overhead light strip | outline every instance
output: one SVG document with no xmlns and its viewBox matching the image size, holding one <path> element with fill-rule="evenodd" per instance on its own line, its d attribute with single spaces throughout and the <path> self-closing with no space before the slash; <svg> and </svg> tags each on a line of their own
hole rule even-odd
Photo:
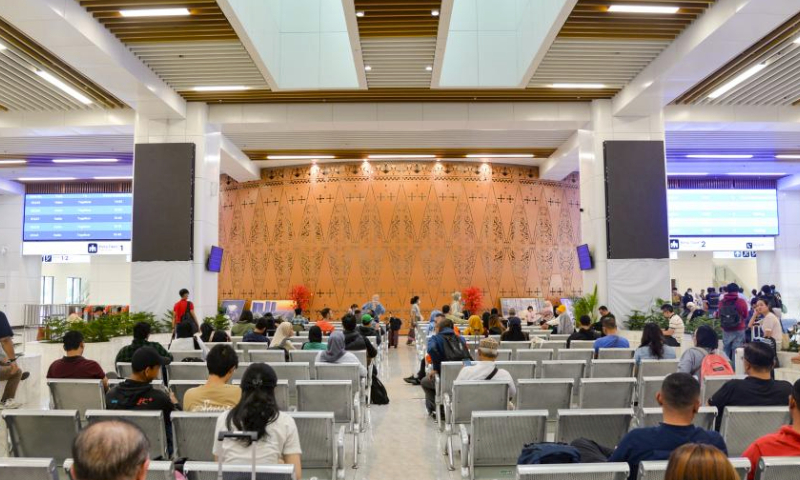
<svg viewBox="0 0 800 480">
<path fill-rule="evenodd" d="M 134 177 L 130 176 L 100 176 L 96 177 L 93 177 L 94 180 L 130 180 Z"/>
<path fill-rule="evenodd" d="M 192 88 L 193 91 L 200 92 L 210 92 L 233 91 L 245 91 L 250 89 L 252 87 L 244 86 L 197 86 Z"/>
<path fill-rule="evenodd" d="M 267 158 L 269 160 L 303 160 L 326 159 L 333 159 L 337 157 L 330 155 L 268 155 Z"/>
<path fill-rule="evenodd" d="M 535 154 L 523 153 L 496 154 L 487 153 L 485 154 L 468 154 L 464 157 L 469 158 L 534 158 Z"/>
<path fill-rule="evenodd" d="M 636 5 L 616 4 L 608 7 L 608 12 L 615 13 L 634 13 L 657 14 L 677 14 L 681 8 L 677 6 L 662 6 L 640 5 Z"/>
<path fill-rule="evenodd" d="M 65 164 L 78 163 L 115 163 L 120 160 L 113 158 L 88 158 L 84 159 L 76 158 L 62 158 L 60 159 L 53 159 L 52 162 L 55 163 Z"/>
<path fill-rule="evenodd" d="M 36 74 L 43 79 L 85 105 L 89 105 L 94 102 L 74 88 L 48 72 L 43 70 L 36 70 Z"/>
<path fill-rule="evenodd" d="M 192 13 L 186 8 L 160 8 L 158 9 L 128 9 L 119 11 L 120 15 L 124 17 L 153 17 L 176 16 L 187 16 Z"/>
<path fill-rule="evenodd" d="M 428 154 L 372 154 L 368 155 L 368 159 L 425 159 L 436 158 L 436 155 Z"/>
<path fill-rule="evenodd" d="M 745 71 L 721 87 L 715 90 L 707 97 L 711 99 L 715 99 L 723 95 L 742 83 L 755 75 L 768 66 L 764 63 L 760 63 Z"/>
<path fill-rule="evenodd" d="M 690 154 L 685 157 L 691 159 L 752 159 L 754 155 L 750 154 Z"/>
<path fill-rule="evenodd" d="M 605 84 L 595 83 L 555 83 L 551 85 L 551 88 L 562 89 L 604 89 L 608 87 Z"/>
<path fill-rule="evenodd" d="M 13 159 L 15 160 L 0 160 L 0 165 L 7 165 L 22 164 L 26 164 L 28 160 L 17 159 Z"/>
<path fill-rule="evenodd" d="M 705 176 L 709 175 L 708 173 L 704 172 L 671 172 L 666 175 L 669 176 Z"/>
<path fill-rule="evenodd" d="M 24 182 L 49 181 L 72 181 L 77 179 L 74 177 L 20 177 L 16 180 Z"/>
<path fill-rule="evenodd" d="M 785 176 L 789 173 L 781 172 L 736 172 L 734 173 L 728 173 L 725 175 L 732 176 Z"/>
<path fill-rule="evenodd" d="M 779 155 L 775 155 L 775 158 L 784 160 L 791 159 L 800 159 L 800 154 L 781 154 Z"/>
</svg>

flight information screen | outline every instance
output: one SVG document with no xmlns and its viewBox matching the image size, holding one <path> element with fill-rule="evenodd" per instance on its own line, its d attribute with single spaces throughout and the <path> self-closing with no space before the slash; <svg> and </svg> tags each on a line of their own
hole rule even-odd
<svg viewBox="0 0 800 480">
<path fill-rule="evenodd" d="M 25 212 L 23 234 L 23 241 L 77 241 L 98 240 L 102 241 L 121 240 L 130 240 L 132 227 L 132 193 L 93 193 L 91 194 L 27 194 L 25 198 Z"/>
<path fill-rule="evenodd" d="M 725 190 L 703 189 L 669 189 L 668 197 L 669 236 L 759 236 L 778 235 L 778 211 L 776 189 L 729 189 Z"/>
</svg>

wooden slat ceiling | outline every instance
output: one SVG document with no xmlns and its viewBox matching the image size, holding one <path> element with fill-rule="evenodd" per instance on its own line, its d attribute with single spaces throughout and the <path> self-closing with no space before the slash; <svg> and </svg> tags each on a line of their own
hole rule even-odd
<svg viewBox="0 0 800 480">
<path fill-rule="evenodd" d="M 374 37 L 412 37 L 417 36 L 436 37 L 439 24 L 439 17 L 431 15 L 433 10 L 440 10 L 442 1 L 438 0 L 354 0 L 356 12 L 364 12 L 364 17 L 357 17 L 359 31 L 361 38 Z"/>
<path fill-rule="evenodd" d="M 0 53 L 0 110 L 31 110 L 36 111 L 108 108 L 124 108 L 125 104 L 27 36 L 11 24 L 0 18 L 0 41 L 9 48 Z M 35 72 L 39 69 L 47 71 L 71 86 L 94 102 L 90 105 L 85 105 L 43 80 Z"/>
<path fill-rule="evenodd" d="M 674 104 L 756 105 L 800 105 L 800 45 L 793 42 L 800 37 L 800 13 L 774 30 L 675 100 Z M 716 99 L 711 99 L 707 96 L 741 73 L 760 63 L 766 63 L 768 66 L 752 77 Z"/>
<path fill-rule="evenodd" d="M 251 160 L 258 161 L 267 160 L 267 155 L 334 155 L 340 159 L 366 159 L 369 154 L 395 154 L 399 155 L 406 154 L 435 155 L 440 158 L 447 159 L 464 159 L 466 154 L 476 152 L 475 148 L 467 150 L 463 149 L 394 149 L 390 151 L 372 150 L 367 151 L 359 150 L 247 150 L 243 151 Z M 498 148 L 486 149 L 494 154 L 515 153 L 533 154 L 538 159 L 547 158 L 555 152 L 556 148 L 496 149 Z M 492 159 L 501 163 L 503 159 Z M 370 160 L 378 162 L 383 160 Z M 429 161 L 432 159 L 424 159 Z"/>
</svg>

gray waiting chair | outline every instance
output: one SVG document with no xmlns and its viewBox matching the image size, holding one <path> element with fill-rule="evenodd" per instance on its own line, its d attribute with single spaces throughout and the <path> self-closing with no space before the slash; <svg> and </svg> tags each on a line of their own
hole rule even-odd
<svg viewBox="0 0 800 480">
<path fill-rule="evenodd" d="M 515 351 L 522 349 L 530 349 L 531 345 L 531 341 L 501 341 L 499 347 L 501 349 L 507 349 Z"/>
<path fill-rule="evenodd" d="M 530 361 L 495 361 L 496 368 L 505 370 L 510 374 L 513 379 L 515 384 L 517 383 L 522 379 L 532 379 L 536 378 L 536 362 Z"/>
<path fill-rule="evenodd" d="M 313 370 L 317 355 L 321 352 L 317 350 L 293 350 L 289 352 L 290 358 L 290 362 L 301 363 L 308 363 Z"/>
<path fill-rule="evenodd" d="M 314 371 L 314 377 L 318 380 L 348 380 L 352 382 L 353 387 L 353 391 L 359 393 L 362 406 L 363 405 L 367 406 L 366 386 L 365 378 L 362 378 L 360 372 L 360 365 L 354 364 L 340 364 L 321 363 L 315 364 Z"/>
<path fill-rule="evenodd" d="M 50 393 L 53 409 L 58 410 L 78 410 L 82 418 L 87 409 L 105 409 L 105 391 L 103 387 L 102 380 L 88 379 L 47 379 L 47 383 Z"/>
<path fill-rule="evenodd" d="M 629 465 L 626 463 L 595 463 L 591 464 L 563 464 L 541 465 L 519 465 L 517 468 L 517 480 L 627 480 L 629 476 Z"/>
<path fill-rule="evenodd" d="M 169 389 L 175 396 L 181 405 L 185 404 L 184 403 L 184 397 L 186 393 L 189 389 L 195 388 L 204 385 L 206 382 L 206 380 L 183 380 L 171 379 L 169 383 Z"/>
<path fill-rule="evenodd" d="M 360 396 L 358 392 L 354 392 L 352 382 L 348 380 L 296 380 L 297 394 L 297 412 L 333 412 L 335 424 L 348 425 L 348 430 L 353 436 L 353 469 L 358 467 L 358 454 L 361 448 L 360 443 Z"/>
<path fill-rule="evenodd" d="M 575 382 L 575 379 L 535 379 L 531 380 L 520 380 L 517 385 L 516 410 L 537 410 L 544 409 L 548 411 L 550 420 L 555 420 L 558 410 L 571 408 L 571 404 L 572 394 Z"/>
<path fill-rule="evenodd" d="M 557 360 L 580 360 L 588 362 L 592 360 L 594 356 L 594 349 L 583 349 L 571 348 L 569 349 L 562 349 L 558 351 L 557 356 Z"/>
<path fill-rule="evenodd" d="M 662 383 L 666 377 L 662 376 L 652 377 L 648 377 L 639 378 L 638 383 L 638 391 L 637 396 L 638 408 L 654 408 L 659 407 L 658 403 L 656 399 L 656 394 L 660 391 Z"/>
<path fill-rule="evenodd" d="M 453 382 L 452 397 L 449 392 L 444 394 L 445 413 L 447 422 L 446 429 L 446 443 L 449 469 L 454 471 L 454 454 L 453 435 L 459 435 L 456 426 L 470 423 L 474 411 L 497 411 L 508 410 L 508 384 L 502 381 L 492 380 L 483 380 L 481 381 L 457 381 Z"/>
<path fill-rule="evenodd" d="M 106 410 L 86 410 L 86 418 L 89 424 L 105 420 L 126 420 L 136 425 L 144 432 L 150 443 L 150 458 L 154 460 L 164 459 L 168 459 L 165 420 L 162 411 Z"/>
<path fill-rule="evenodd" d="M 733 456 L 740 456 L 754 440 L 779 429 L 784 425 L 790 425 L 791 417 L 788 406 L 775 406 L 737 407 L 727 406 L 723 413 L 720 432 L 728 448 L 728 455 Z"/>
<path fill-rule="evenodd" d="M 0 458 L 0 480 L 58 480 L 59 478 L 55 460 L 51 458 Z"/>
<path fill-rule="evenodd" d="M 7 426 L 10 445 L 9 455 L 15 457 L 53 458 L 58 465 L 62 464 L 67 458 L 71 457 L 71 446 L 74 439 L 80 430 L 79 412 L 75 410 L 55 410 L 49 411 L 21 409 L 17 410 L 2 410 L 2 417 L 5 421 Z"/>
<path fill-rule="evenodd" d="M 237 380 L 241 380 L 244 374 L 244 373 L 251 364 L 250 362 L 244 362 L 240 361 L 237 368 L 234 372 L 232 377 L 232 381 Z M 239 357 L 242 358 L 244 357 Z"/>
<path fill-rule="evenodd" d="M 598 350 L 597 359 L 614 359 L 618 360 L 623 359 L 633 359 L 634 357 L 635 349 L 627 348 L 628 349 L 612 348 L 600 348 Z"/>
<path fill-rule="evenodd" d="M 250 362 L 273 363 L 278 363 L 285 362 L 285 354 L 283 350 L 268 350 L 254 349 L 249 351 L 247 357 Z"/>
<path fill-rule="evenodd" d="M 172 461 L 151 461 L 149 465 L 145 480 L 175 480 L 175 469 Z M 73 459 L 67 459 L 62 466 L 67 473 L 67 476 L 72 480 L 71 471 L 73 463 Z"/>
<path fill-rule="evenodd" d="M 201 351 L 197 350 L 174 350 L 169 352 L 173 358 L 172 362 L 182 362 L 189 358 L 194 359 L 202 359 Z"/>
<path fill-rule="evenodd" d="M 287 380 L 288 382 L 290 401 L 295 401 L 297 397 L 296 382 L 299 380 L 307 380 L 311 379 L 311 371 L 308 364 L 287 362 L 271 362 L 273 363 L 268 363 L 274 370 L 279 380 Z"/>
<path fill-rule="evenodd" d="M 458 376 L 461 370 L 464 366 L 464 362 L 441 362 L 440 374 L 435 377 L 435 413 L 440 432 L 445 430 L 443 420 L 440 416 L 440 411 L 444 404 L 444 394 L 451 393 L 453 383 Z"/>
<path fill-rule="evenodd" d="M 174 458 L 185 458 L 191 461 L 214 461 L 214 456 L 212 452 L 214 444 L 214 437 L 217 421 L 221 414 L 220 412 L 171 412 L 171 419 L 173 435 Z"/>
<path fill-rule="evenodd" d="M 320 478 L 330 478 L 330 480 L 336 480 L 339 475 L 344 476 L 344 443 L 345 427 L 341 425 L 338 431 L 336 430 L 334 414 L 330 412 L 293 412 L 288 414 L 294 419 L 297 429 L 303 452 L 301 461 L 304 475 Z"/>
<path fill-rule="evenodd" d="M 235 348 L 244 352 L 244 357 L 249 357 L 249 353 L 253 351 L 265 351 L 269 349 L 269 342 L 238 342 Z M 280 353 L 284 353 L 277 350 L 272 350 Z"/>
<path fill-rule="evenodd" d="M 535 410 L 521 411 L 477 411 L 472 413 L 470 432 L 464 424 L 460 425 L 461 447 L 461 460 L 462 476 L 467 476 L 472 480 L 478 476 L 496 478 L 498 468 L 508 469 L 517 464 L 517 459 L 525 444 L 545 441 L 548 411 L 542 410 Z M 478 470 L 482 471 L 480 475 L 476 475 Z"/>
<path fill-rule="evenodd" d="M 514 357 L 515 352 L 510 349 L 498 349 L 497 352 L 497 356 L 496 360 L 499 361 L 512 361 Z"/>
<path fill-rule="evenodd" d="M 536 348 L 534 349 L 529 349 L 525 350 L 521 349 L 516 351 L 514 358 L 517 361 L 533 361 L 537 362 L 538 368 L 541 369 L 541 362 L 546 361 L 553 360 L 555 352 L 553 349 L 542 349 Z"/>
<path fill-rule="evenodd" d="M 175 380 L 186 380 L 205 381 L 208 377 L 208 369 L 205 362 L 174 362 L 166 366 L 168 376 L 170 381 Z M 237 370 L 241 370 L 241 363 Z"/>
<path fill-rule="evenodd" d="M 569 342 L 569 349 L 593 349 L 594 344 L 594 340 L 573 340 Z"/>
<path fill-rule="evenodd" d="M 635 413 L 631 407 L 627 409 L 585 409 L 559 410 L 558 414 L 555 441 L 569 443 L 579 438 L 586 438 L 610 448 L 616 447 L 620 440 L 628 432 Z"/>
<path fill-rule="evenodd" d="M 707 405 L 710 398 L 726 383 L 731 380 L 738 379 L 744 379 L 746 375 L 723 375 L 719 376 L 708 376 L 703 379 L 701 391 L 701 405 Z"/>
<path fill-rule="evenodd" d="M 238 349 L 237 344 L 243 341 L 243 336 L 231 336 L 231 342 L 233 345 L 234 349 Z"/>
<path fill-rule="evenodd" d="M 634 374 L 635 361 L 632 359 L 597 359 L 590 362 L 590 376 L 593 378 L 633 378 Z"/>
<path fill-rule="evenodd" d="M 589 379 L 580 379 L 579 397 L 578 406 L 583 409 L 600 408 L 629 408 L 633 406 L 634 397 L 636 392 L 636 379 L 632 378 L 593 378 Z"/>
<path fill-rule="evenodd" d="M 569 378 L 575 380 L 575 385 L 573 391 L 573 396 L 579 389 L 578 381 L 585 376 L 585 369 L 588 362 L 581 360 L 553 360 L 551 361 L 543 361 L 540 372 L 541 378 Z"/>
<path fill-rule="evenodd" d="M 184 466 L 184 472 L 188 480 L 218 480 L 218 462 L 186 462 Z M 297 480 L 294 471 L 294 465 L 258 465 L 256 468 L 256 480 Z M 226 464 L 222 466 L 223 480 L 231 479 L 240 480 L 250 480 L 252 471 L 251 465 L 234 465 Z M 239 473 L 239 475 L 230 475 Z"/>
<path fill-rule="evenodd" d="M 662 461 L 644 461 L 639 464 L 639 472 L 637 480 L 663 480 L 665 476 L 668 463 L 668 461 L 664 460 Z M 738 477 L 742 480 L 746 480 L 751 467 L 749 459 L 738 457 L 728 459 L 736 471 Z M 786 477 L 775 477 L 785 479 Z"/>
<path fill-rule="evenodd" d="M 756 480 L 793 480 L 797 479 L 800 472 L 800 457 L 761 457 L 759 461 L 758 469 L 756 473 Z"/>
<path fill-rule="evenodd" d="M 643 377 L 667 376 L 673 373 L 677 372 L 678 364 L 678 360 L 641 360 L 637 368 L 637 379 L 641 380 Z"/>
<path fill-rule="evenodd" d="M 647 408 L 641 409 L 637 412 L 636 423 L 631 427 L 649 427 L 658 426 L 663 420 L 663 415 L 662 408 Z M 714 430 L 717 413 L 717 407 L 702 406 L 694 417 L 693 424 L 697 427 L 707 430 Z"/>
<path fill-rule="evenodd" d="M 116 362 L 116 371 L 119 377 L 123 379 L 131 376 L 133 372 L 132 367 L 130 362 Z M 160 370 L 158 374 L 157 379 L 162 380 L 162 371 Z M 201 365 L 205 366 L 205 362 Z"/>
<path fill-rule="evenodd" d="M 549 338 L 550 340 L 565 341 L 569 338 L 570 334 L 551 334 Z"/>
<path fill-rule="evenodd" d="M 535 348 L 547 349 L 551 349 L 557 352 L 562 349 L 566 349 L 566 340 L 553 340 L 551 335 L 551 340 L 547 340 L 541 343 L 536 344 Z"/>
</svg>

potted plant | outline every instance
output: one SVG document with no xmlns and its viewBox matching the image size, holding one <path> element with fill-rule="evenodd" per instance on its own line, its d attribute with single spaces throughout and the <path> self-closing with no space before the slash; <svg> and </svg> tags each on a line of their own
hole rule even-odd
<svg viewBox="0 0 800 480">
<path fill-rule="evenodd" d="M 592 293 L 573 299 L 573 310 L 575 318 L 579 319 L 584 315 L 588 315 L 591 319 L 593 324 L 597 320 L 598 316 L 595 312 L 599 305 L 597 286 L 595 285 Z"/>
<path fill-rule="evenodd" d="M 462 298 L 464 302 L 465 309 L 469 311 L 472 314 L 476 314 L 481 309 L 482 305 L 482 301 L 483 293 L 481 289 L 477 287 L 471 286 L 462 291 Z"/>
</svg>

